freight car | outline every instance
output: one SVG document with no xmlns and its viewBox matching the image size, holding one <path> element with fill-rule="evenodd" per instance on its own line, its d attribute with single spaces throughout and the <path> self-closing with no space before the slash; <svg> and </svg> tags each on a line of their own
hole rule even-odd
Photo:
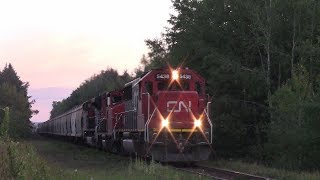
<svg viewBox="0 0 320 180">
<path fill-rule="evenodd" d="M 41 134 L 59 136 L 77 141 L 82 141 L 89 145 L 108 150 L 114 153 L 134 153 L 141 156 L 150 157 L 157 161 L 166 162 L 191 162 L 204 160 L 208 159 L 211 152 L 212 136 L 212 125 L 209 114 L 210 105 L 209 96 L 205 94 L 205 82 L 204 78 L 194 71 L 187 68 L 179 68 L 177 69 L 166 68 L 151 70 L 140 77 L 128 83 L 121 89 L 103 93 L 61 115 L 39 124 L 38 132 Z"/>
</svg>

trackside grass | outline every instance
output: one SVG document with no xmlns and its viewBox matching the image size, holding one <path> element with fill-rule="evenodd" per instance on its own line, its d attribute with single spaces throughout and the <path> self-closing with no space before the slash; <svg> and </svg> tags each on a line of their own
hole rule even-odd
<svg viewBox="0 0 320 180">
<path fill-rule="evenodd" d="M 22 143 L 10 141 L 0 141 L 0 175 L 1 179 L 48 179 L 50 176 L 50 169 L 45 163 L 45 162 L 40 159 L 36 153 L 36 152 L 32 146 Z"/>
<path fill-rule="evenodd" d="M 147 165 L 145 162 L 138 159 L 132 159 L 111 154 L 91 148 L 72 144 L 66 142 L 38 137 L 34 139 L 21 142 L 6 142 L 0 141 L 0 179 L 55 179 L 81 179 L 85 180 L 106 179 L 186 179 L 205 179 L 207 178 L 172 169 L 168 166 L 163 166 L 155 162 L 151 162 Z"/>
<path fill-rule="evenodd" d="M 61 179 L 81 179 L 85 180 L 106 179 L 192 179 L 206 179 L 206 177 L 198 176 L 184 172 L 174 170 L 167 166 L 163 166 L 152 161 L 148 166 L 145 162 L 138 159 L 132 159 L 111 154 L 91 148 L 72 144 L 66 142 L 38 137 L 34 139 L 21 142 L 6 141 L 0 140 L 0 179 Z M 320 179 L 320 172 L 300 172 L 271 168 L 256 164 L 252 164 L 239 161 L 216 160 L 201 163 L 202 165 L 218 167 L 277 179 L 285 179 L 296 180 L 305 179 L 312 180 Z"/>
<path fill-rule="evenodd" d="M 216 167 L 233 170 L 256 175 L 263 176 L 276 179 L 293 180 L 300 180 L 304 179 L 311 180 L 319 180 L 320 178 L 320 174 L 317 170 L 317 172 L 301 172 L 279 169 L 268 167 L 261 165 L 249 163 L 246 163 L 238 160 L 234 161 L 221 160 L 217 160 L 215 161 L 206 162 L 200 163 L 203 165 Z"/>
</svg>

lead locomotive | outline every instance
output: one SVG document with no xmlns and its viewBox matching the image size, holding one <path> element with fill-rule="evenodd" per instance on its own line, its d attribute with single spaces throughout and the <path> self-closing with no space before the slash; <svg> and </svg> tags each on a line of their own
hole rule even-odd
<svg viewBox="0 0 320 180">
<path fill-rule="evenodd" d="M 103 93 L 96 97 L 88 101 L 57 117 L 51 119 L 39 125 L 38 132 L 41 134 L 60 136 L 78 141 L 83 141 L 90 145 L 109 150 L 115 153 L 135 153 L 141 156 L 150 157 L 157 161 L 166 162 L 191 162 L 204 160 L 208 159 L 211 152 L 212 136 L 212 125 L 209 114 L 210 104 L 208 97 L 205 93 L 205 82 L 204 78 L 194 71 L 187 68 L 182 68 L 174 69 L 168 68 L 166 69 L 155 69 L 151 70 L 140 77 L 128 83 L 121 89 Z"/>
</svg>

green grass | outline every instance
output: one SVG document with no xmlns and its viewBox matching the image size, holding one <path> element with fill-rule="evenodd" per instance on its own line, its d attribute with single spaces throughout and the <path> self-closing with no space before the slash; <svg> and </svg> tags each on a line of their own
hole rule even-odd
<svg viewBox="0 0 320 180">
<path fill-rule="evenodd" d="M 0 141 L 0 179 L 61 179 L 81 179 L 85 180 L 113 179 L 192 179 L 206 179 L 206 177 L 198 176 L 184 172 L 175 170 L 167 166 L 163 166 L 157 163 L 152 162 L 148 165 L 143 161 L 126 157 L 115 155 L 99 150 L 52 139 L 38 137 L 33 139 L 21 142 L 7 141 L 9 142 Z M 316 179 L 320 179 L 320 172 L 301 172 L 291 171 L 267 167 L 260 165 L 238 161 L 217 160 L 200 163 L 204 165 L 223 168 L 278 179 L 306 179 L 311 180 Z"/>
<path fill-rule="evenodd" d="M 279 169 L 268 167 L 261 165 L 251 163 L 247 163 L 240 161 L 237 160 L 233 161 L 221 160 L 218 160 L 214 161 L 209 161 L 201 163 L 203 165 L 218 167 L 220 168 L 229 169 L 242 172 L 261 176 L 264 176 L 276 179 L 295 180 L 300 180 L 304 179 L 311 180 L 319 180 L 320 178 L 320 174 L 318 171 L 314 172 L 306 172 L 300 171 L 302 172 L 283 170 L 285 169 Z"/>
<path fill-rule="evenodd" d="M 45 163 L 45 162 L 40 159 L 36 153 L 33 147 L 26 144 L 17 142 L 9 141 L 0 141 L 0 177 L 3 179 L 13 179 L 11 178 L 20 179 L 48 179 L 50 175 L 50 169 Z"/>
<path fill-rule="evenodd" d="M 0 140 L 0 177 L 6 178 L 10 178 L 11 177 L 10 173 L 10 169 L 9 164 L 10 166 L 8 154 L 7 147 L 4 142 Z"/>
<path fill-rule="evenodd" d="M 195 175 L 180 171 L 176 171 L 168 166 L 163 166 L 152 161 L 148 166 L 145 162 L 138 159 L 133 159 L 112 154 L 92 148 L 76 145 L 70 143 L 44 138 L 36 138 L 22 142 L 12 142 L 12 141 L 5 143 L 0 140 L 0 179 L 65 179 L 81 179 L 85 180 L 90 179 L 96 180 L 103 179 L 183 179 L 206 179 L 206 177 L 197 176 Z"/>
<path fill-rule="evenodd" d="M 145 162 L 138 159 L 133 159 L 112 154 L 92 148 L 76 145 L 61 141 L 44 138 L 37 138 L 21 142 L 5 141 L 0 141 L 0 175 L 1 179 L 75 179 L 91 180 L 108 179 L 205 179 L 207 178 L 172 169 L 168 166 L 163 166 L 152 161 L 148 166 Z M 272 168 L 256 164 L 252 164 L 239 161 L 216 160 L 218 161 L 208 161 L 200 164 L 234 170 L 257 175 L 278 179 L 311 179 L 320 179 L 320 172 L 297 172 Z"/>
</svg>

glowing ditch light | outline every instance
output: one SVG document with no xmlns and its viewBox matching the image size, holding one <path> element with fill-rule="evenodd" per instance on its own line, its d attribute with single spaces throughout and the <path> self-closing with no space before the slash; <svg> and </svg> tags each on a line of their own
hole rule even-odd
<svg viewBox="0 0 320 180">
<path fill-rule="evenodd" d="M 162 122 L 162 127 L 168 127 L 169 123 L 170 122 L 166 119 L 163 119 Z"/>
<path fill-rule="evenodd" d="M 200 127 L 202 123 L 201 122 L 200 120 L 195 120 L 194 123 L 195 128 L 196 127 Z"/>
<path fill-rule="evenodd" d="M 179 78 L 179 74 L 177 70 L 173 70 L 172 73 L 172 78 L 173 80 L 177 80 Z"/>
</svg>

